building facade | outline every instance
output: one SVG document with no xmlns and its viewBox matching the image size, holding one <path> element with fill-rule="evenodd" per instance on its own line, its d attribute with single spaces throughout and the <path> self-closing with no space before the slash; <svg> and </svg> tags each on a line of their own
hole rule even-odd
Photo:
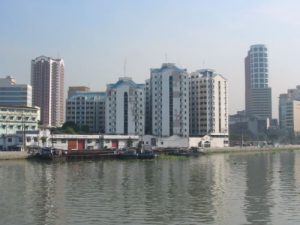
<svg viewBox="0 0 300 225">
<path fill-rule="evenodd" d="M 186 137 L 190 136 L 189 135 L 189 81 L 188 74 L 186 69 L 181 69 L 175 66 L 175 64 L 169 63 L 164 63 L 161 68 L 151 69 L 150 87 L 151 103 L 150 107 L 152 112 L 151 115 L 152 127 L 151 127 L 153 135 L 163 137 L 175 135 Z"/>
<path fill-rule="evenodd" d="M 259 44 L 260 45 L 253 45 L 251 46 L 247 56 L 245 59 L 245 104 L 246 112 L 247 116 L 254 116 L 259 117 L 263 119 L 272 118 L 272 108 L 271 89 L 268 84 L 269 84 L 268 58 L 267 46 Z"/>
<path fill-rule="evenodd" d="M 38 123 L 40 119 L 40 111 L 38 107 L 15 106 L 0 106 L 0 135 L 3 135 L 16 134 L 17 131 L 29 131 L 38 130 Z"/>
<path fill-rule="evenodd" d="M 190 85 L 189 91 L 190 99 L 189 101 L 190 105 L 190 136 L 219 135 L 228 136 L 228 81 L 221 75 L 216 73 L 212 70 L 204 69 L 206 70 L 201 70 L 191 73 L 189 85 Z"/>
<path fill-rule="evenodd" d="M 7 78 L 0 78 L 0 106 L 24 106 L 31 107 L 32 105 L 32 88 L 30 85 L 24 84 L 16 84 L 16 80 L 10 76 L 5 77 Z"/>
<path fill-rule="evenodd" d="M 151 84 L 150 79 L 147 79 L 145 83 L 145 99 L 146 97 L 145 103 L 146 109 L 145 116 L 145 134 L 149 134 L 148 135 L 152 134 L 152 105 L 151 88 Z"/>
<path fill-rule="evenodd" d="M 121 77 L 117 83 L 107 85 L 106 96 L 106 119 L 105 130 L 107 134 L 136 135 L 143 135 L 145 131 L 145 84 L 137 84 L 133 82 L 131 78 L 125 77 Z"/>
<path fill-rule="evenodd" d="M 76 151 L 89 150 L 110 149 L 123 148 L 127 147 L 129 142 L 131 142 L 131 146 L 136 147 L 138 146 L 141 137 L 134 135 L 89 135 L 67 134 L 51 134 L 49 130 L 39 130 L 41 131 L 31 132 L 19 133 L 12 135 L 4 136 L 0 137 L 0 150 L 7 149 L 16 149 L 20 146 L 35 147 L 51 147 L 62 150 L 69 150 Z"/>
<path fill-rule="evenodd" d="M 298 86 L 294 89 L 290 89 L 284 94 L 280 94 L 279 99 L 279 124 L 280 128 L 286 130 L 295 134 L 296 135 L 300 135 L 300 86 Z"/>
<path fill-rule="evenodd" d="M 89 132 L 100 133 L 105 133 L 105 106 L 106 94 L 103 92 L 87 92 L 76 92 L 71 95 L 66 101 L 66 121 L 70 121 L 74 122 L 77 126 L 81 127 L 86 126 L 89 128 Z"/>
<path fill-rule="evenodd" d="M 64 62 L 62 59 L 53 59 L 49 57 L 41 56 L 31 61 L 31 81 L 33 96 L 33 105 L 40 107 L 41 111 L 41 123 L 45 126 L 60 126 L 63 124 L 65 115 L 64 112 Z"/>
</svg>

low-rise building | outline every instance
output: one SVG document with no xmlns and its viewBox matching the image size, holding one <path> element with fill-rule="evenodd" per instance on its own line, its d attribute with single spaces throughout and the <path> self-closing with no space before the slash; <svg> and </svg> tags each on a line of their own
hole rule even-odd
<svg viewBox="0 0 300 225">
<path fill-rule="evenodd" d="M 38 123 L 40 119 L 40 111 L 38 107 L 15 106 L 14 106 L 0 106 L 0 135 L 3 135 L 14 134 L 18 131 L 23 131 L 21 130 L 28 131 L 37 130 L 38 128 Z"/>
<path fill-rule="evenodd" d="M 18 133 L 0 137 L 0 150 L 7 149 L 17 149 L 24 145 L 27 147 L 52 147 L 57 149 L 66 150 L 82 151 L 83 150 L 111 149 L 124 148 L 129 146 L 137 147 L 140 141 L 140 137 L 135 135 L 89 135 L 67 134 L 51 134 L 49 130 L 40 130 L 42 131 L 30 132 L 28 131 L 24 133 L 18 131 Z"/>
</svg>

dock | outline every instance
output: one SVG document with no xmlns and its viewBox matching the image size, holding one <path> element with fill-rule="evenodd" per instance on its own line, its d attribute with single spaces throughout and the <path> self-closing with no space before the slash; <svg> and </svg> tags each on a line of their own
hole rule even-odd
<svg viewBox="0 0 300 225">
<path fill-rule="evenodd" d="M 11 160 L 26 159 L 30 156 L 29 155 L 27 152 L 23 151 L 0 151 L 0 160 Z"/>
</svg>

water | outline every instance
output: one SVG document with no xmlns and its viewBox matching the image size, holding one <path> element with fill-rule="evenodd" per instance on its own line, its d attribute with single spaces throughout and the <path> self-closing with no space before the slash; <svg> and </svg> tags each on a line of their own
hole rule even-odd
<svg viewBox="0 0 300 225">
<path fill-rule="evenodd" d="M 0 161 L 0 224 L 18 225 L 23 224 L 37 225 L 46 224 L 150 224 L 276 224 L 300 224 L 300 152 L 281 152 L 283 153 L 241 154 L 221 154 L 190 159 L 139 161 L 86 161 L 62 163 L 48 163 L 21 161 Z"/>
</svg>

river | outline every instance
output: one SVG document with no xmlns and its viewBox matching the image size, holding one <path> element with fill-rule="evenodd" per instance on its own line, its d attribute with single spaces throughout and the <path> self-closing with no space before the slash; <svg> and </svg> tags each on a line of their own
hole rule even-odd
<svg viewBox="0 0 300 225">
<path fill-rule="evenodd" d="M 300 151 L 276 153 L 218 154 L 185 159 L 160 159 L 145 161 L 130 160 L 126 161 L 111 160 L 97 161 L 83 161 L 48 163 L 44 162 L 34 162 L 22 160 L 16 161 L 0 161 L 0 225 L 15 225 L 68 224 L 72 225 L 95 224 L 228 224 L 251 224 L 260 225 L 269 224 L 288 225 L 300 224 Z"/>
</svg>

